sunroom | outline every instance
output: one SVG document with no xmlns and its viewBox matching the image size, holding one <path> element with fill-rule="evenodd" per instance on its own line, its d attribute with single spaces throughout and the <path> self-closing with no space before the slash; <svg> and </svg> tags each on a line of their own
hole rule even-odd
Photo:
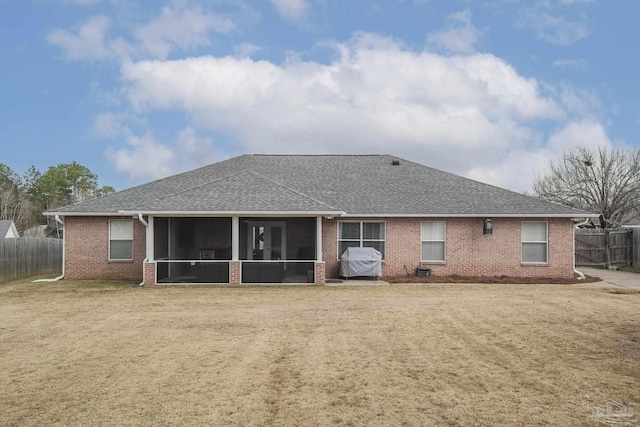
<svg viewBox="0 0 640 427">
<path fill-rule="evenodd" d="M 147 233 L 153 233 L 146 238 L 152 243 L 152 254 L 149 254 L 149 242 L 146 249 L 149 260 L 155 263 L 155 280 L 157 284 L 218 284 L 241 283 L 253 284 L 266 283 L 316 283 L 316 262 L 321 261 L 321 216 L 274 216 L 270 217 L 248 216 L 226 216 L 216 217 L 194 216 L 151 216 Z"/>
</svg>

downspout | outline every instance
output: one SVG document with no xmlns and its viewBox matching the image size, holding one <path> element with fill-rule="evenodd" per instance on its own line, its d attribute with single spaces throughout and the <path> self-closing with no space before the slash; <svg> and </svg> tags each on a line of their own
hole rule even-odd
<svg viewBox="0 0 640 427">
<path fill-rule="evenodd" d="M 147 232 L 148 234 L 148 227 L 149 225 L 147 221 L 145 221 L 141 213 L 137 213 L 137 218 L 141 224 L 145 227 L 146 231 L 145 232 L 145 237 Z M 144 273 L 145 265 L 148 261 L 149 259 L 148 255 L 144 258 L 143 263 L 143 281 L 139 284 L 139 288 L 144 286 Z M 145 239 L 145 248 L 146 246 L 146 237 Z M 146 255 L 146 250 L 145 253 Z"/>
<path fill-rule="evenodd" d="M 51 279 L 41 279 L 35 280 L 31 283 L 52 282 L 56 282 L 64 278 L 65 273 L 66 243 L 66 231 L 63 236 L 62 260 L 62 271 L 61 275 L 55 278 Z M 55 217 L 56 222 L 60 224 L 64 227 L 64 223 L 60 216 L 56 214 Z"/>
<path fill-rule="evenodd" d="M 583 280 L 585 279 L 585 275 L 583 273 L 576 269 L 576 265 L 575 263 L 576 259 L 575 250 L 575 230 L 576 230 L 581 226 L 589 224 L 590 220 L 586 218 L 586 220 L 580 223 L 574 225 L 573 234 L 573 255 L 574 273 L 578 275 L 578 280 Z"/>
</svg>

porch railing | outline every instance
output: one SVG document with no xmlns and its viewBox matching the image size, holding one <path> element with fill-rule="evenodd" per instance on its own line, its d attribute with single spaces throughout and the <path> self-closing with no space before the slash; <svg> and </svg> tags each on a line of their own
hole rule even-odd
<svg viewBox="0 0 640 427">
<path fill-rule="evenodd" d="M 156 260 L 156 283 L 161 284 L 201 283 L 218 284 L 228 284 L 230 280 L 230 261 L 206 260 Z M 240 260 L 241 270 L 241 283 L 314 283 L 316 262 L 309 260 L 278 260 L 274 261 L 264 260 Z"/>
<path fill-rule="evenodd" d="M 241 279 L 242 283 L 314 283 L 315 279 L 315 261 L 305 260 L 282 260 L 272 261 L 268 260 L 260 261 L 246 261 L 241 261 Z"/>
<path fill-rule="evenodd" d="M 184 283 L 202 283 L 225 284 L 229 284 L 229 261 L 195 260 L 156 260 L 156 282 L 160 284 L 167 283 L 167 284 Z"/>
</svg>

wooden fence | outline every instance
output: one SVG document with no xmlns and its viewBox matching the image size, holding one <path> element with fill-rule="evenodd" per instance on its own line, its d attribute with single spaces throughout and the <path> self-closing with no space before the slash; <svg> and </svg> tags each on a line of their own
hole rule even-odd
<svg viewBox="0 0 640 427">
<path fill-rule="evenodd" d="M 632 241 L 632 254 L 631 265 L 634 267 L 640 267 L 640 227 L 634 227 L 629 229 L 632 231 L 631 237 Z"/>
<path fill-rule="evenodd" d="M 24 238 L 6 239 L 0 239 L 0 282 L 10 280 L 42 274 L 57 274 L 62 272 L 62 263 L 63 243 L 62 239 L 46 238 L 22 237 Z"/>
<path fill-rule="evenodd" d="M 634 248 L 640 248 L 640 246 L 634 244 L 634 230 L 626 228 L 606 229 L 595 229 L 585 228 L 576 230 L 575 237 L 575 245 L 576 265 L 581 266 L 605 266 L 610 265 L 621 266 L 632 265 L 634 254 Z"/>
</svg>

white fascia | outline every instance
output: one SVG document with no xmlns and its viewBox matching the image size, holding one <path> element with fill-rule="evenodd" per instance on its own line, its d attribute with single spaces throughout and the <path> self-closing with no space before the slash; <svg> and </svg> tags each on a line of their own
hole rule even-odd
<svg viewBox="0 0 640 427">
<path fill-rule="evenodd" d="M 598 218 L 600 214 L 586 214 L 582 215 L 568 214 L 546 214 L 542 213 L 532 214 L 493 214 L 489 213 L 479 214 L 429 214 L 421 213 L 419 214 L 345 214 L 341 216 L 347 218 L 351 217 L 356 218 L 414 218 L 418 217 L 425 218 L 484 218 L 488 217 L 495 218 L 567 218 Z"/>
<path fill-rule="evenodd" d="M 118 212 L 59 212 L 51 211 L 49 212 L 44 212 L 43 215 L 46 216 L 58 216 L 62 217 L 69 216 L 107 216 L 111 217 L 116 216 L 131 216 L 135 214 L 122 214 Z M 135 212 L 136 216 L 139 212 Z"/>
<path fill-rule="evenodd" d="M 128 216 L 142 214 L 156 217 L 169 216 L 177 217 L 181 216 L 190 217 L 227 217 L 234 216 L 267 217 L 280 216 L 295 217 L 328 216 L 344 216 L 344 211 L 245 211 L 213 212 L 191 211 L 133 211 L 123 210 L 118 212 L 119 215 Z"/>
</svg>

